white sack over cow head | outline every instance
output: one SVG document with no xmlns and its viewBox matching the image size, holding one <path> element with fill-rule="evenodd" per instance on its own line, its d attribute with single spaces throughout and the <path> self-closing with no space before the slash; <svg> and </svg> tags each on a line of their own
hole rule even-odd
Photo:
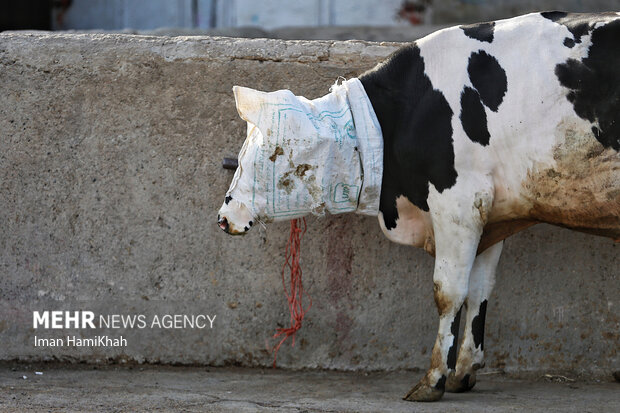
<svg viewBox="0 0 620 413">
<path fill-rule="evenodd" d="M 376 215 L 378 210 L 382 171 L 383 143 L 379 125 L 371 105 L 359 80 L 352 79 L 340 85 L 334 85 L 328 95 L 310 101 L 287 90 L 264 92 L 237 86 L 233 88 L 238 112 L 247 123 L 247 137 L 238 156 L 239 164 L 218 216 L 218 223 L 223 230 L 232 234 L 246 233 L 256 221 L 267 222 L 297 218 L 309 214 L 324 215 L 326 210 L 333 214 L 356 211 L 368 215 Z"/>
</svg>

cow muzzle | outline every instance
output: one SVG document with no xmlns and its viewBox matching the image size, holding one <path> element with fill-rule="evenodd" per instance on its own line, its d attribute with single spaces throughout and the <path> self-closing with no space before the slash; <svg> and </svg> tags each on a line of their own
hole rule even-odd
<svg viewBox="0 0 620 413">
<path fill-rule="evenodd" d="M 237 201 L 230 196 L 227 196 L 218 214 L 218 226 L 225 232 L 231 235 L 243 235 L 249 231 L 252 227 L 254 222 L 254 218 L 248 208 L 242 203 Z"/>
</svg>

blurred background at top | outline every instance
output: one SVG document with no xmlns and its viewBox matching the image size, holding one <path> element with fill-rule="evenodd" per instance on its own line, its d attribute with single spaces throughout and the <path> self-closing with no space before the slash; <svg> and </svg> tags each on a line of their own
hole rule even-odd
<svg viewBox="0 0 620 413">
<path fill-rule="evenodd" d="M 620 0 L 0 0 L 0 31 L 11 30 L 100 31 L 163 35 L 217 35 L 247 37 L 269 37 L 291 39 L 354 39 L 404 41 L 416 38 L 441 26 L 499 19 L 541 10 L 592 11 L 620 10 Z"/>
</svg>

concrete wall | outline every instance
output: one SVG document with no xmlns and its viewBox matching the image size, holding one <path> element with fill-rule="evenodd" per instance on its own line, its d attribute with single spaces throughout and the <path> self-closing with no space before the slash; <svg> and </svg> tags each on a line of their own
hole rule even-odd
<svg viewBox="0 0 620 413">
<path fill-rule="evenodd" d="M 115 30 L 127 29 L 148 30 L 164 27 L 205 29 L 213 28 L 256 27 L 266 29 L 289 27 L 360 26 L 376 27 L 381 26 L 395 26 L 406 27 L 410 24 L 398 15 L 404 0 L 307 0 L 301 1 L 277 0 L 73 0 L 72 4 L 63 15 L 61 21 L 55 18 L 52 23 L 55 30 L 75 29 L 79 30 L 92 29 Z M 498 19 L 540 10 L 595 11 L 605 11 L 618 9 L 618 0 L 422 0 L 409 0 L 413 3 L 428 5 L 427 9 L 419 16 L 425 24 L 438 24 L 470 22 Z"/>
<path fill-rule="evenodd" d="M 357 25 L 380 26 L 400 24 L 407 24 L 402 20 L 398 20 L 397 12 L 402 0 L 384 0 L 379 4 L 374 0 L 308 0 L 300 1 L 278 0 L 88 0 L 73 0 L 72 4 L 65 12 L 60 22 L 55 18 L 53 22 L 55 30 L 75 29 L 79 30 L 90 29 L 117 30 L 128 28 L 140 30 L 167 27 L 186 28 L 259 27 L 269 29 L 281 27 L 344 25 Z"/>
<path fill-rule="evenodd" d="M 116 35 L 0 34 L 0 359 L 95 361 L 125 361 L 266 366 L 273 360 L 267 350 L 274 328 L 289 323 L 280 275 L 288 223 L 253 229 L 246 237 L 232 238 L 216 228 L 216 214 L 233 174 L 221 168 L 221 158 L 237 153 L 245 136 L 244 122 L 237 116 L 230 87 L 236 84 L 267 90 L 286 88 L 311 98 L 323 95 L 338 76 L 351 77 L 374 65 L 395 49 L 397 45 L 355 42 L 255 40 L 220 38 L 171 38 Z M 422 251 L 387 242 L 374 218 L 349 215 L 322 219 L 308 218 L 309 230 L 303 242 L 304 282 L 314 302 L 294 347 L 282 346 L 278 365 L 295 368 L 382 369 L 427 367 L 438 321 L 432 297 L 432 259 Z M 487 366 L 514 371 L 561 371 L 599 375 L 618 368 L 620 288 L 618 281 L 619 249 L 610 240 L 540 225 L 509 239 L 500 263 L 497 287 L 488 309 Z M 33 330 L 32 310 L 91 310 L 98 314 L 216 314 L 214 329 Z M 34 337 L 90 336 L 104 334 L 127 337 L 127 348 L 35 348 Z"/>
<path fill-rule="evenodd" d="M 200 1 L 200 14 L 197 13 L 199 7 L 192 7 L 192 0 L 73 0 L 70 7 L 63 12 L 61 19 L 57 19 L 61 9 L 56 9 L 52 21 L 54 30 L 71 29 L 88 29 L 117 30 L 130 27 L 136 29 L 151 29 L 160 27 L 210 27 L 211 13 L 210 1 Z M 197 26 L 196 22 L 202 22 L 203 25 Z"/>
</svg>

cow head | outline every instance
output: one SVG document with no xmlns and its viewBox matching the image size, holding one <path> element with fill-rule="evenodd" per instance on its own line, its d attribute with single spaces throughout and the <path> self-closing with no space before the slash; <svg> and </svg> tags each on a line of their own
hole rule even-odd
<svg viewBox="0 0 620 413">
<path fill-rule="evenodd" d="M 218 216 L 218 226 L 228 234 L 238 235 L 247 233 L 257 221 L 263 223 L 298 218 L 310 214 L 321 216 L 327 211 L 333 214 L 356 211 L 376 215 L 382 168 L 382 138 L 369 102 L 358 79 L 352 79 L 340 85 L 333 85 L 328 95 L 312 100 L 297 96 L 288 90 L 264 92 L 237 86 L 233 87 L 238 113 L 247 123 L 247 135 L 238 157 L 238 166 Z M 350 99 L 358 106 L 367 105 L 358 111 L 358 122 L 365 128 L 364 142 L 359 142 L 350 104 Z M 363 173 L 360 151 L 366 149 L 368 165 Z"/>
<path fill-rule="evenodd" d="M 261 151 L 265 144 L 261 131 L 257 126 L 261 119 L 260 115 L 266 99 L 267 93 L 258 91 L 252 89 L 235 86 L 233 90 L 239 115 L 247 122 L 247 135 L 238 157 L 238 165 L 229 189 L 226 194 L 224 201 L 218 213 L 218 226 L 227 233 L 233 235 L 244 235 L 251 229 L 254 223 L 265 218 L 258 216 L 259 211 L 249 209 L 253 206 L 252 199 L 248 197 L 248 193 L 256 191 L 249 179 L 256 175 L 256 163 L 248 158 L 250 152 Z M 259 193 L 259 204 L 263 201 L 262 193 Z"/>
<path fill-rule="evenodd" d="M 228 195 L 218 213 L 218 226 L 227 233 L 233 235 L 243 235 L 249 231 L 253 225 L 254 219 L 249 209 L 242 203 L 232 198 L 232 196 Z"/>
</svg>

